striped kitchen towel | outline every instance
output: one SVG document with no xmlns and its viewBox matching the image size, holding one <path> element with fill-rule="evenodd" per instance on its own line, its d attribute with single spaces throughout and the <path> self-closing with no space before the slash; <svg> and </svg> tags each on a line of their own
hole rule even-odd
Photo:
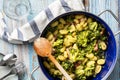
<svg viewBox="0 0 120 80">
<path fill-rule="evenodd" d="M 48 6 L 49 7 L 39 13 L 33 20 L 27 23 L 21 27 L 20 27 L 16 29 L 14 29 L 12 33 L 7 33 L 10 31 L 7 29 L 7 25 L 6 24 L 3 16 L 1 12 L 0 14 L 0 38 L 8 42 L 16 44 L 23 44 L 33 42 L 35 38 L 37 38 L 42 32 L 47 24 L 53 19 L 57 16 L 64 13 L 74 10 L 75 11 L 81 11 L 81 10 L 83 11 L 84 10 L 84 6 L 83 5 L 82 0 L 57 0 L 55 1 L 51 4 Z"/>
</svg>

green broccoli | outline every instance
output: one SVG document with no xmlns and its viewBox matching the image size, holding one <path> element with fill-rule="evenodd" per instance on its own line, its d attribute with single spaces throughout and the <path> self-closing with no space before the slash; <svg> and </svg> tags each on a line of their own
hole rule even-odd
<svg viewBox="0 0 120 80">
<path fill-rule="evenodd" d="M 73 65 L 74 64 L 68 61 L 64 61 L 63 63 L 62 61 L 62 65 L 65 70 L 72 69 Z"/>
<path fill-rule="evenodd" d="M 77 42 L 78 46 L 86 47 L 88 42 L 89 31 L 83 31 L 79 33 L 78 32 L 77 38 Z"/>
<path fill-rule="evenodd" d="M 89 28 L 90 30 L 95 31 L 97 30 L 98 26 L 97 22 L 93 22 L 89 23 Z"/>
<path fill-rule="evenodd" d="M 63 39 L 58 39 L 53 43 L 53 47 L 61 45 L 63 43 Z"/>
<path fill-rule="evenodd" d="M 76 62 L 77 61 L 78 51 L 74 49 L 71 49 L 70 52 L 69 57 L 71 62 Z"/>
<path fill-rule="evenodd" d="M 84 60 L 84 54 L 79 53 L 79 50 L 73 49 L 71 49 L 69 54 L 69 58 L 72 63 L 73 63 L 80 60 Z"/>
<path fill-rule="evenodd" d="M 90 76 L 93 75 L 93 72 L 95 68 L 94 66 L 89 66 L 91 67 L 87 67 L 84 69 L 85 73 L 86 76 Z"/>
</svg>

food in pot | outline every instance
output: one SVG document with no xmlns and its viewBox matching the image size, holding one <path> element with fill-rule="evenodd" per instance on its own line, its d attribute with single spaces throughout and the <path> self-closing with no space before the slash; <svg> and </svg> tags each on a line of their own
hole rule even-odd
<svg viewBox="0 0 120 80">
<path fill-rule="evenodd" d="M 55 21 L 48 27 L 46 36 L 45 37 L 51 42 L 53 49 L 52 56 L 53 54 L 56 59 L 74 80 L 85 80 L 92 76 L 93 77 L 94 77 L 100 72 L 102 68 L 105 63 L 105 57 L 104 53 L 107 48 L 107 36 L 105 32 L 105 28 L 99 22 L 88 16 L 81 14 L 78 14 L 74 15 L 69 15 L 65 17 L 61 18 L 56 21 Z M 44 58 L 43 64 L 48 70 L 51 75 L 55 77 L 58 77 L 63 80 L 66 80 L 64 76 L 62 74 L 48 58 Z"/>
</svg>

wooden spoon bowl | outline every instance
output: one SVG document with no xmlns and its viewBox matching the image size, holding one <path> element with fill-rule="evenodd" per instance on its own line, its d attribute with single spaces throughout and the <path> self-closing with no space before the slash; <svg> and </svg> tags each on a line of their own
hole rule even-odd
<svg viewBox="0 0 120 80">
<path fill-rule="evenodd" d="M 44 57 L 48 57 L 50 54 L 51 56 L 52 48 L 51 46 L 52 46 L 48 40 L 44 38 L 39 38 L 35 40 L 34 43 L 34 49 L 39 56 Z"/>
</svg>

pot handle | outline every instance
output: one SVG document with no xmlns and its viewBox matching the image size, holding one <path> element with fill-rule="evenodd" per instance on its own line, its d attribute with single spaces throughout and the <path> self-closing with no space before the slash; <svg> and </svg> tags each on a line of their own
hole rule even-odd
<svg viewBox="0 0 120 80">
<path fill-rule="evenodd" d="M 36 70 L 40 68 L 40 66 L 38 66 L 34 68 L 30 74 L 30 80 L 35 80 L 34 76 L 33 75 Z"/>
<path fill-rule="evenodd" d="M 98 16 L 101 16 L 103 13 L 108 12 L 114 17 L 116 21 L 120 24 L 119 20 L 115 14 L 110 10 L 106 10 L 102 11 L 99 15 L 98 13 Z M 119 31 L 114 34 L 116 37 L 120 32 L 120 31 Z"/>
</svg>

